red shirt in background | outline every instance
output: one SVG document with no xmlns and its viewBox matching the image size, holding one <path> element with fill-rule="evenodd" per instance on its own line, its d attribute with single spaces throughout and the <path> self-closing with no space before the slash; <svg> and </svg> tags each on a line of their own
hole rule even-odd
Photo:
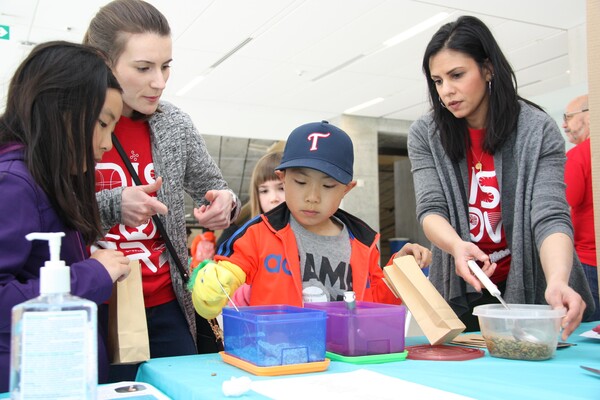
<svg viewBox="0 0 600 400">
<path fill-rule="evenodd" d="M 567 152 L 567 160 L 565 166 L 566 197 L 571 209 L 571 216 L 574 229 L 574 242 L 576 251 L 582 263 L 597 267 L 595 237 L 592 182 L 590 139 L 589 138 Z"/>
</svg>

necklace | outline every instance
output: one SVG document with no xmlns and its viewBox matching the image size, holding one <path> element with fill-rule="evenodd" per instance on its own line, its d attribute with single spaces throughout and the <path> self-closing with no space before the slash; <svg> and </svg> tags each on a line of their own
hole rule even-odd
<svg viewBox="0 0 600 400">
<path fill-rule="evenodd" d="M 482 170 L 482 166 L 481 159 L 482 158 L 485 151 L 483 149 L 480 155 L 480 157 L 477 157 L 471 146 L 470 149 L 474 159 L 475 162 L 476 160 L 475 167 L 478 172 L 479 172 Z"/>
</svg>

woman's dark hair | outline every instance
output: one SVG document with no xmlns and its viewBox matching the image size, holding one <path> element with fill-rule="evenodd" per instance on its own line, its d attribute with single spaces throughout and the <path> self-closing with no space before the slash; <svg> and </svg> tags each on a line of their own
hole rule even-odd
<svg viewBox="0 0 600 400">
<path fill-rule="evenodd" d="M 470 16 L 461 16 L 455 21 L 444 25 L 434 34 L 426 48 L 423 59 L 422 66 L 428 87 L 434 120 L 440 132 L 442 145 L 450 159 L 456 162 L 464 157 L 469 139 L 467 124 L 464 118 L 457 118 L 441 105 L 435 83 L 432 79 L 429 65 L 431 58 L 444 49 L 460 52 L 472 58 L 483 72 L 486 68 L 492 72 L 491 89 L 489 95 L 489 104 L 486 125 L 486 133 L 483 144 L 483 149 L 492 155 L 508 138 L 517 125 L 520 107 L 517 100 L 522 100 L 539 108 L 538 106 L 521 98 L 517 93 L 517 82 L 514 72 L 488 27 L 478 18 Z"/>
<path fill-rule="evenodd" d="M 101 51 L 92 47 L 68 42 L 56 41 L 41 44 L 35 47 L 17 69 L 10 83 L 5 111 L 0 118 L 0 145 L 17 142 L 24 145 L 25 162 L 32 176 L 47 195 L 53 207 L 66 226 L 80 231 L 88 244 L 103 236 L 95 193 L 95 169 L 93 140 L 94 130 L 106 98 L 107 88 L 121 89 L 107 64 L 107 60 Z"/>
</svg>

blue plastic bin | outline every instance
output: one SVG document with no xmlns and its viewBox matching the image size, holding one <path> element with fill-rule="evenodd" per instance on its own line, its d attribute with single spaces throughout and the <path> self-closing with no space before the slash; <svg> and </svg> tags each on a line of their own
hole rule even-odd
<svg viewBox="0 0 600 400">
<path fill-rule="evenodd" d="M 281 305 L 259 306 L 239 307 L 239 312 L 229 307 L 223 309 L 224 352 L 249 362 L 257 366 L 265 367 L 323 361 L 326 353 L 326 323 L 327 315 L 324 311 Z"/>
</svg>

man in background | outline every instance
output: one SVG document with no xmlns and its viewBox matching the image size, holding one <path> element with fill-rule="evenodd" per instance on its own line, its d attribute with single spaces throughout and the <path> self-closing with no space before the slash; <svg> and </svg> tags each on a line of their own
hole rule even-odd
<svg viewBox="0 0 600 400">
<path fill-rule="evenodd" d="M 571 216 L 574 228 L 574 241 L 575 249 L 581 261 L 596 304 L 596 310 L 590 320 L 600 320 L 600 315 L 598 281 L 594 221 L 590 139 L 588 95 L 582 95 L 574 99 L 567 105 L 563 118 L 563 128 L 569 141 L 577 146 L 567 152 L 567 159 L 565 167 L 566 196 L 571 210 Z"/>
</svg>

